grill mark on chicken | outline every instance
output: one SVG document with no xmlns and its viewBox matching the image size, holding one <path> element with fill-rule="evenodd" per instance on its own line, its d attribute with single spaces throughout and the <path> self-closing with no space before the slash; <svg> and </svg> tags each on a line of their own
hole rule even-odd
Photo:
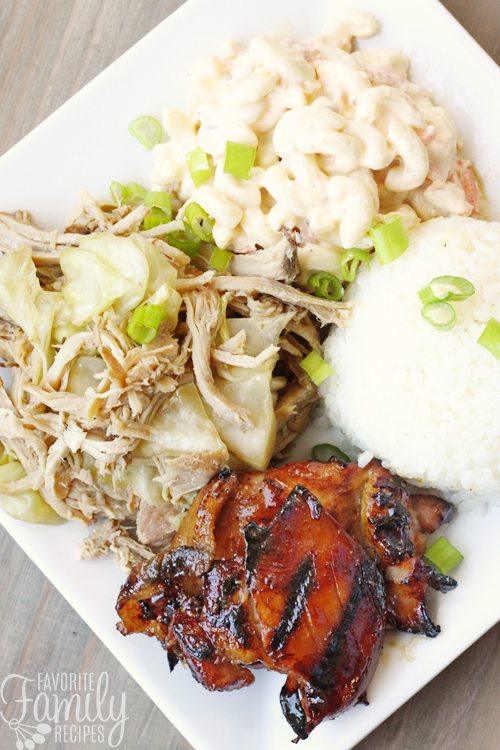
<svg viewBox="0 0 500 750">
<path fill-rule="evenodd" d="M 223 629 L 244 649 L 251 644 L 251 636 L 246 608 L 240 599 L 240 595 L 244 581 L 245 573 L 243 566 L 232 561 L 221 560 L 215 562 L 210 570 L 205 574 L 203 593 L 207 620 L 212 626 Z"/>
<path fill-rule="evenodd" d="M 339 627 L 332 631 L 331 638 L 325 651 L 320 663 L 313 671 L 311 677 L 311 681 L 316 685 L 324 689 L 331 687 L 335 683 L 337 663 L 345 640 L 346 634 L 354 619 L 360 600 L 362 593 L 359 581 L 356 581 L 349 600 L 344 610 L 343 618 Z"/>
<path fill-rule="evenodd" d="M 243 530 L 246 546 L 246 556 L 247 582 L 255 568 L 258 560 L 264 548 L 264 546 L 269 534 L 269 530 L 265 527 L 259 525 L 251 521 Z"/>
<path fill-rule="evenodd" d="M 283 650 L 290 636 L 298 624 L 307 605 L 308 594 L 310 590 L 317 582 L 312 555 L 308 555 L 302 562 L 290 584 L 288 595 L 282 619 L 272 638 L 270 646 L 271 651 Z"/>
<path fill-rule="evenodd" d="M 367 560 L 361 563 L 361 570 L 359 575 L 356 579 L 348 601 L 344 609 L 342 621 L 340 625 L 332 631 L 330 639 L 319 664 L 315 667 L 311 675 L 311 682 L 315 685 L 324 689 L 332 687 L 335 681 L 337 664 L 344 648 L 346 636 L 356 616 L 362 597 L 367 594 L 365 579 L 365 568 L 372 573 L 374 567 L 372 562 Z M 380 597 L 379 605 L 382 610 L 384 606 L 384 597 L 380 591 L 376 594 Z"/>
</svg>

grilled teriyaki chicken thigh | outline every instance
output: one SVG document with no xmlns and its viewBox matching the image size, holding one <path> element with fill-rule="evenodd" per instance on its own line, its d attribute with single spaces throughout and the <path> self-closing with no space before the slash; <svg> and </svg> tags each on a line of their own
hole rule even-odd
<svg viewBox="0 0 500 750">
<path fill-rule="evenodd" d="M 220 479 L 216 477 L 199 494 L 174 540 L 175 545 L 204 543 L 205 515 L 214 515 L 216 545 L 215 558 L 245 555 L 244 530 L 249 521 L 259 517 L 259 523 L 269 522 L 296 485 L 305 486 L 319 501 L 322 506 L 368 553 L 384 574 L 387 593 L 387 608 L 388 624 L 404 631 L 435 637 L 441 630 L 430 618 L 424 601 L 427 584 L 444 593 L 457 585 L 452 577 L 442 575 L 425 563 L 422 557 L 426 547 L 426 537 L 451 518 L 453 505 L 433 495 L 410 494 L 404 482 L 374 461 L 364 468 L 334 459 L 328 462 L 295 462 L 262 472 L 251 470 L 234 473 L 224 478 L 222 491 Z M 214 501 L 215 487 L 218 496 L 223 491 L 224 502 Z"/>
<path fill-rule="evenodd" d="M 451 506 L 434 496 L 410 495 L 402 483 L 374 460 L 365 468 L 333 461 L 328 463 L 300 462 L 265 471 L 221 472 L 198 494 L 169 550 L 131 573 L 119 596 L 117 606 L 122 634 L 141 632 L 158 638 L 166 648 L 171 669 L 179 659 L 187 664 L 195 678 L 209 690 L 228 690 L 248 685 L 254 678 L 248 667 L 263 666 L 287 675 L 280 697 L 283 713 L 299 738 L 305 738 L 323 719 L 332 718 L 362 698 L 378 659 L 384 629 L 388 622 L 406 630 L 434 635 L 438 632 L 427 613 L 423 596 L 427 582 L 443 591 L 455 586 L 453 579 L 430 572 L 421 557 L 426 536 L 450 516 Z"/>
</svg>

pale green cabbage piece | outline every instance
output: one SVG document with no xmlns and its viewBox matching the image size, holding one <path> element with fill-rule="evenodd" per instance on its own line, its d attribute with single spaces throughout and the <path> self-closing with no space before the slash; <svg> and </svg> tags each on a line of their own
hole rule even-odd
<svg viewBox="0 0 500 750">
<path fill-rule="evenodd" d="M 105 491 L 112 489 L 121 493 L 124 500 L 128 501 L 135 495 L 149 504 L 159 506 L 165 503 L 162 494 L 162 488 L 160 483 L 153 481 L 159 474 L 155 467 L 142 461 L 133 461 L 120 471 L 99 471 L 90 456 L 84 455 L 83 461 L 84 467 L 90 471 L 96 485 Z"/>
<path fill-rule="evenodd" d="M 150 465 L 132 461 L 132 463 L 127 467 L 126 474 L 129 484 L 134 494 L 142 500 L 151 505 L 160 506 L 165 505 L 165 500 L 163 497 L 161 484 L 153 480 L 158 476 L 158 472 L 156 468 Z"/>
<path fill-rule="evenodd" d="M 293 313 L 283 313 L 278 315 L 270 317 L 262 316 L 263 317 L 235 318 L 227 319 L 227 326 L 231 337 L 238 333 L 239 331 L 244 330 L 246 335 L 245 353 L 252 356 L 256 356 L 266 348 L 271 345 L 277 345 L 281 332 L 293 316 Z"/>
<path fill-rule="evenodd" d="M 114 306 L 118 314 L 124 314 L 135 308 L 145 296 L 149 278 L 149 267 L 141 239 L 135 235 L 128 237 L 119 237 L 107 232 L 99 235 L 85 237 L 77 248 L 70 247 L 63 250 L 60 261 L 65 280 L 62 289 L 64 299 L 71 312 L 71 320 L 74 325 L 81 325 L 90 321 L 97 315 Z"/>
<path fill-rule="evenodd" d="M 7 513 L 16 519 L 32 523 L 51 524 L 64 523 L 64 520 L 46 503 L 38 492 L 32 490 L 28 490 L 17 494 L 8 495 L 0 492 L 0 507 Z M 16 461 L 10 461 L 0 466 L 0 483 L 5 483 L 19 480 L 26 476 L 25 472 L 21 464 Z"/>
<path fill-rule="evenodd" d="M 21 327 L 34 348 L 33 367 L 33 380 L 38 383 L 44 370 L 51 364 L 53 357 L 51 342 L 52 330 L 55 314 L 61 303 L 61 297 L 59 293 L 42 290 L 36 272 L 30 248 L 22 248 L 14 252 L 4 254 L 0 259 L 0 307 L 15 323 Z"/>
<path fill-rule="evenodd" d="M 166 315 L 163 325 L 168 327 L 169 330 L 173 330 L 177 324 L 178 315 L 182 300 L 181 296 L 175 289 L 177 278 L 177 274 L 176 270 L 156 247 L 147 241 L 144 248 L 148 263 L 149 269 L 149 279 L 146 294 L 146 303 L 165 307 Z"/>
<path fill-rule="evenodd" d="M 234 379 L 228 380 L 216 375 L 215 382 L 218 389 L 233 403 L 246 409 L 252 418 L 253 426 L 247 430 L 238 425 L 221 418 L 212 411 L 211 415 L 219 433 L 230 452 L 235 456 L 253 468 L 261 470 L 266 469 L 273 454 L 276 438 L 276 422 L 270 385 L 272 374 L 272 364 L 254 370 L 232 367 L 231 374 Z"/>
<path fill-rule="evenodd" d="M 169 262 L 161 252 L 150 242 L 142 238 L 144 252 L 147 260 L 149 271 L 148 282 L 146 292 L 146 297 L 153 295 L 159 288 L 165 284 L 171 287 L 175 288 L 177 277 L 177 271 Z"/>
<path fill-rule="evenodd" d="M 197 388 L 194 383 L 181 386 L 148 424 L 155 430 L 154 438 L 150 441 L 142 441 L 136 451 L 136 455 L 144 457 L 162 456 L 173 457 L 192 454 L 215 453 L 222 455 L 228 453 L 214 425 L 208 416 Z"/>
<path fill-rule="evenodd" d="M 252 467 L 261 470 L 266 469 L 274 452 L 277 430 L 272 393 L 270 385 L 276 358 L 271 358 L 265 365 L 254 369 L 235 367 L 220 369 L 215 378 L 216 387 L 234 404 L 248 410 L 253 421 L 253 427 L 249 430 L 222 418 L 211 411 L 211 417 L 224 442 L 232 454 Z M 277 345 L 282 331 L 294 313 L 285 313 L 271 317 L 255 317 L 236 319 L 227 319 L 227 328 L 231 337 L 243 329 L 246 334 L 245 354 L 255 356 L 271 345 Z"/>
<path fill-rule="evenodd" d="M 110 232 L 83 238 L 78 248 L 65 248 L 61 254 L 61 266 L 64 276 L 62 294 L 66 304 L 60 315 L 62 327 L 69 320 L 73 326 L 80 326 L 91 321 L 95 316 L 112 307 L 122 318 L 144 301 L 166 305 L 169 327 L 176 325 L 181 298 L 175 289 L 177 274 L 175 269 L 155 246 L 148 240 L 136 234 L 125 237 L 114 235 Z M 154 295 L 156 299 L 150 300 Z"/>
<path fill-rule="evenodd" d="M 95 376 L 103 372 L 107 368 L 102 357 L 82 355 L 75 359 L 71 366 L 69 373 L 67 390 L 77 395 L 83 396 L 88 388 L 96 388 L 99 383 Z"/>
</svg>

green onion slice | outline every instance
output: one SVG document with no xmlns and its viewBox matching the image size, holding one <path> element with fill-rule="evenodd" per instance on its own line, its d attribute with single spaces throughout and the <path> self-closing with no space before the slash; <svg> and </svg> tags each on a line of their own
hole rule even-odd
<svg viewBox="0 0 500 750">
<path fill-rule="evenodd" d="M 233 257 L 232 252 L 221 248 L 215 247 L 210 257 L 209 261 L 209 265 L 213 268 L 222 273 L 226 271 L 228 266 L 231 261 Z"/>
<path fill-rule="evenodd" d="M 125 185 L 115 181 L 110 184 L 110 193 L 113 200 L 117 205 L 127 204 L 131 205 L 143 202 L 148 191 L 138 183 L 132 182 Z"/>
<path fill-rule="evenodd" d="M 333 457 L 345 463 L 349 463 L 352 459 L 338 447 L 334 445 L 326 443 L 322 444 L 319 444 L 313 447 L 311 454 L 312 460 L 320 462 L 328 462 Z"/>
<path fill-rule="evenodd" d="M 113 201 L 116 205 L 121 205 L 123 201 L 124 193 L 126 189 L 124 185 L 116 181 L 113 181 L 110 186 L 109 191 L 110 189 L 110 194 Z"/>
<path fill-rule="evenodd" d="M 461 301 L 471 296 L 475 293 L 475 289 L 472 283 L 468 280 L 462 277 L 448 275 L 444 275 L 435 278 L 418 292 L 419 297 L 424 304 L 434 301 Z"/>
<path fill-rule="evenodd" d="M 500 321 L 492 317 L 486 325 L 478 339 L 478 343 L 489 351 L 496 359 L 500 359 Z"/>
<path fill-rule="evenodd" d="M 251 174 L 251 170 L 255 162 L 257 151 L 255 147 L 227 140 L 226 145 L 224 168 L 224 173 L 230 174 L 238 178 L 248 180 Z"/>
<path fill-rule="evenodd" d="M 186 161 L 191 178 L 196 188 L 200 186 L 205 182 L 213 175 L 214 171 L 213 163 L 209 155 L 200 147 L 196 147 L 186 155 Z"/>
<path fill-rule="evenodd" d="M 168 221 L 171 221 L 172 217 L 172 199 L 170 194 L 165 191 L 149 191 L 144 198 L 144 206 L 152 208 L 160 209 L 169 217 Z"/>
<path fill-rule="evenodd" d="M 370 268 L 371 255 L 368 251 L 357 248 L 352 248 L 343 252 L 340 257 L 340 270 L 343 280 L 347 282 L 353 282 L 356 276 L 361 263 L 365 263 L 368 269 Z"/>
<path fill-rule="evenodd" d="M 152 207 L 149 211 L 144 218 L 142 222 L 142 229 L 149 230 L 161 225 L 169 223 L 171 220 L 171 214 L 166 213 L 161 209 L 156 207 Z"/>
<path fill-rule="evenodd" d="M 321 272 L 317 272 L 310 275 L 307 282 L 309 287 L 311 288 L 315 296 L 334 301 L 338 301 L 343 298 L 344 290 L 341 281 L 334 275 L 328 272 L 323 271 Z"/>
<path fill-rule="evenodd" d="M 185 229 L 169 233 L 165 239 L 168 244 L 182 251 L 191 258 L 194 258 L 199 252 L 201 244 L 201 239 L 195 235 L 190 226 L 185 222 Z"/>
<path fill-rule="evenodd" d="M 301 367 L 315 384 L 319 386 L 321 383 L 334 373 L 334 369 L 316 352 L 312 350 L 305 358 L 301 360 L 300 365 Z"/>
<path fill-rule="evenodd" d="M 130 124 L 128 129 L 130 134 L 136 138 L 146 149 L 151 149 L 161 141 L 163 133 L 161 124 L 157 119 L 151 116 L 140 116 L 131 123 Z"/>
<path fill-rule="evenodd" d="M 422 308 L 421 313 L 422 317 L 435 328 L 444 331 L 450 330 L 456 324 L 456 314 L 454 308 L 447 302 L 436 301 L 428 303 Z"/>
<path fill-rule="evenodd" d="M 130 204 L 134 204 L 143 202 L 146 195 L 147 191 L 143 186 L 136 182 L 132 182 L 127 184 L 125 194 L 125 202 Z"/>
<path fill-rule="evenodd" d="M 127 328 L 127 332 L 130 338 L 140 344 L 147 344 L 154 340 L 158 334 L 159 327 L 163 321 L 167 316 L 167 312 L 163 306 L 148 304 L 139 306 L 135 309 L 129 321 Z"/>
<path fill-rule="evenodd" d="M 440 537 L 427 549 L 424 555 L 424 559 L 444 575 L 448 574 L 452 570 L 465 558 L 445 537 Z"/>
<path fill-rule="evenodd" d="M 199 204 L 195 203 L 190 203 L 186 206 L 185 213 L 185 218 L 193 233 L 203 242 L 213 242 L 213 236 L 212 231 L 215 222 Z"/>
<path fill-rule="evenodd" d="M 408 247 L 409 243 L 404 229 L 402 223 L 401 217 L 398 216 L 388 223 L 381 223 L 371 228 L 369 233 L 373 241 L 376 254 L 381 265 L 389 264 L 402 255 Z"/>
<path fill-rule="evenodd" d="M 423 305 L 427 305 L 427 304 L 440 301 L 435 297 L 428 284 L 420 289 L 417 293 Z"/>
<path fill-rule="evenodd" d="M 461 301 L 471 296 L 475 293 L 475 289 L 472 283 L 463 277 L 444 275 L 433 279 L 429 285 L 431 291 L 439 300 L 456 301 Z"/>
</svg>

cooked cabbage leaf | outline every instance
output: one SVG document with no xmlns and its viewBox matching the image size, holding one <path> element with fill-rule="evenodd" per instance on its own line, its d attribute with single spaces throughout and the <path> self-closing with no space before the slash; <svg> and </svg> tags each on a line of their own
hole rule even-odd
<svg viewBox="0 0 500 750">
<path fill-rule="evenodd" d="M 15 494 L 11 494 L 0 493 L 0 507 L 7 513 L 16 519 L 33 523 L 50 524 L 64 523 L 64 521 L 43 499 L 38 492 L 32 490 L 28 490 L 23 492 Z M 10 461 L 0 466 L 0 483 L 6 483 L 16 481 L 25 477 L 26 474 L 21 464 L 17 461 Z"/>
<path fill-rule="evenodd" d="M 166 401 L 164 406 L 148 424 L 154 431 L 154 437 L 149 441 L 142 441 L 136 451 L 137 456 L 150 457 L 156 456 L 175 457 L 192 454 L 199 455 L 205 453 L 227 455 L 227 450 L 214 425 L 209 418 L 205 409 L 197 388 L 192 382 L 178 388 L 176 392 Z"/>
<path fill-rule="evenodd" d="M 143 249 L 148 265 L 149 271 L 148 282 L 146 292 L 146 297 L 150 297 L 162 286 L 166 284 L 170 287 L 175 288 L 177 279 L 177 271 L 169 262 L 161 252 L 151 242 L 141 238 L 143 243 Z"/>
<path fill-rule="evenodd" d="M 64 299 L 71 312 L 71 319 L 74 325 L 81 325 L 92 320 L 94 316 L 103 312 L 112 306 L 120 314 L 124 314 L 137 306 L 145 296 L 149 278 L 149 267 L 141 240 L 137 235 L 121 237 L 108 233 L 83 238 L 79 247 L 66 248 L 61 253 L 60 263 L 65 279 L 62 289 Z"/>
<path fill-rule="evenodd" d="M 227 325 L 230 337 L 244 330 L 246 335 L 245 354 L 256 356 L 269 346 L 278 344 L 279 338 L 282 331 L 291 319 L 294 313 L 283 313 L 272 317 L 262 316 L 263 317 L 235 318 L 227 319 Z"/>
<path fill-rule="evenodd" d="M 132 461 L 132 463 L 127 467 L 126 474 L 134 494 L 142 500 L 151 505 L 160 506 L 164 505 L 166 501 L 163 497 L 161 484 L 153 480 L 158 476 L 158 472 L 156 468 L 150 465 Z"/>
<path fill-rule="evenodd" d="M 83 460 L 84 466 L 91 474 L 96 487 L 111 494 L 119 492 L 124 502 L 130 502 L 134 495 L 152 505 L 159 506 L 163 505 L 165 501 L 162 495 L 162 488 L 160 483 L 153 481 L 158 475 L 158 470 L 153 465 L 146 463 L 141 459 L 134 461 L 119 470 L 109 471 L 104 471 L 96 466 L 94 462 L 85 454 Z"/>
<path fill-rule="evenodd" d="M 22 328 L 34 348 L 33 365 L 33 380 L 38 383 L 43 373 L 51 364 L 53 357 L 51 342 L 52 330 L 55 314 L 61 303 L 61 297 L 59 293 L 42 290 L 36 272 L 30 248 L 22 248 L 14 252 L 4 254 L 0 259 L 0 308 L 18 325 Z"/>
<path fill-rule="evenodd" d="M 103 372 L 107 368 L 102 357 L 94 356 L 81 355 L 74 360 L 70 368 L 67 389 L 68 391 L 77 395 L 83 396 L 88 388 L 96 388 L 99 382 L 95 376 Z"/>
<path fill-rule="evenodd" d="M 58 330 L 66 330 L 68 319 L 73 326 L 80 326 L 91 321 L 97 315 L 112 307 L 122 317 L 133 310 L 144 300 L 153 304 L 164 304 L 167 309 L 167 323 L 171 329 L 176 325 L 181 298 L 175 289 L 177 273 L 174 268 L 152 242 L 136 234 L 124 237 L 107 232 L 82 239 L 78 248 L 65 248 L 61 254 L 61 266 L 64 276 L 62 292 L 66 304 L 58 319 Z"/>
<path fill-rule="evenodd" d="M 265 365 L 252 369 L 237 367 L 220 368 L 215 378 L 216 387 L 234 404 L 247 410 L 250 414 L 253 421 L 253 427 L 249 430 L 228 421 L 211 412 L 211 417 L 228 449 L 232 454 L 252 467 L 261 470 L 266 469 L 274 452 L 277 430 L 271 386 L 272 372 L 278 356 L 269 359 Z M 231 337 L 244 330 L 246 335 L 244 353 L 251 356 L 256 356 L 269 346 L 278 344 L 281 332 L 293 316 L 293 313 L 284 313 L 273 317 L 258 317 L 227 319 L 227 328 Z"/>
<path fill-rule="evenodd" d="M 247 410 L 253 421 L 252 429 L 247 430 L 218 416 L 213 411 L 211 416 L 224 442 L 232 454 L 253 468 L 261 470 L 266 469 L 273 454 L 276 438 L 276 423 L 273 400 L 270 386 L 273 364 L 253 370 L 235 367 L 231 368 L 232 381 L 219 376 L 215 377 L 216 386 L 231 402 Z"/>
</svg>

